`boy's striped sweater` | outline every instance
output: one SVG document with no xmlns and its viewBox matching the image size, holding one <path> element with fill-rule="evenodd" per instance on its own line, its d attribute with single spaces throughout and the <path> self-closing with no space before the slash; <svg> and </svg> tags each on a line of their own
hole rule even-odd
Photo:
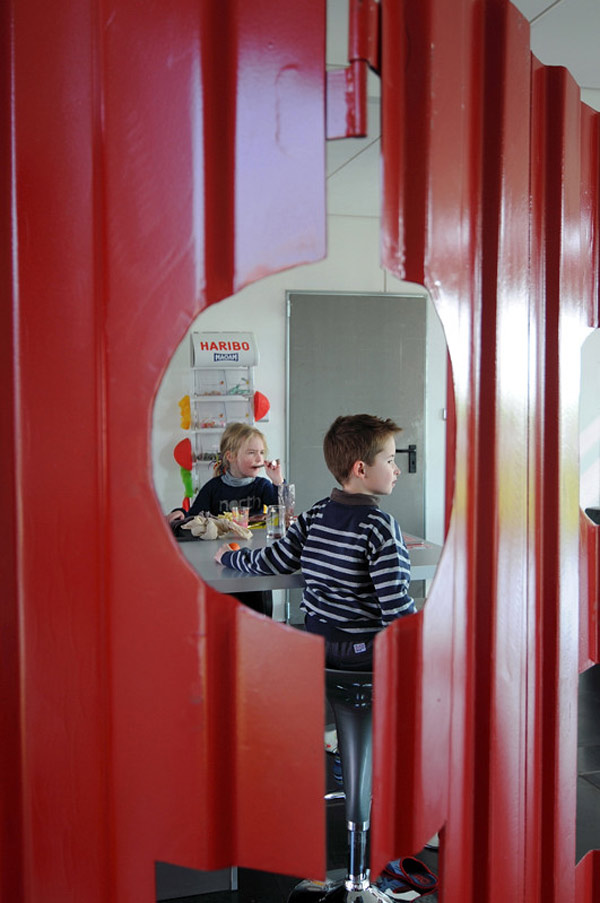
<svg viewBox="0 0 600 903">
<path fill-rule="evenodd" d="M 309 632 L 320 634 L 332 641 L 360 641 L 372 639 L 374 635 L 397 618 L 415 612 L 414 602 L 407 592 L 410 579 L 410 561 L 400 528 L 394 517 L 380 509 L 374 496 L 353 494 L 334 489 L 331 496 L 316 503 L 292 524 L 283 538 L 261 549 L 243 548 L 239 551 L 223 553 L 222 563 L 239 571 L 257 574 L 292 573 L 301 568 L 305 582 L 302 607 L 306 614 L 306 627 Z"/>
</svg>

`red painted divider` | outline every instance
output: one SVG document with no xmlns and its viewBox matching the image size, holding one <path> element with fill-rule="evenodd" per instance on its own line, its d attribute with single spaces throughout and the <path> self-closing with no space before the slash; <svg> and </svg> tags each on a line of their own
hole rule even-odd
<svg viewBox="0 0 600 903">
<path fill-rule="evenodd" d="M 453 369 L 456 406 L 456 458 L 454 506 L 443 558 L 420 623 L 398 623 L 378 641 L 383 690 L 376 698 L 374 832 L 375 872 L 390 856 L 419 850 L 432 832 L 442 828 L 441 881 L 443 899 L 575 899 L 575 836 L 579 604 L 584 613 L 597 609 L 597 586 L 589 579 L 579 603 L 578 411 L 580 347 L 589 326 L 598 324 L 598 116 L 581 105 L 578 87 L 564 69 L 544 67 L 530 56 L 528 24 L 508 2 L 409 3 L 382 3 L 382 147 L 384 171 L 383 262 L 395 275 L 424 283 L 432 295 L 446 332 Z M 596 530 L 582 549 L 582 568 L 597 571 Z M 592 641 L 587 661 L 598 657 Z"/>
<path fill-rule="evenodd" d="M 154 860 L 210 869 L 232 863 L 314 876 L 324 870 L 322 734 L 322 654 L 318 642 L 261 619 L 203 586 L 182 563 L 153 496 L 148 448 L 152 400 L 170 355 L 199 311 L 259 277 L 324 255 L 324 4 L 267 0 L 257 4 L 118 0 L 66 6 L 13 0 L 2 8 L 2 277 L 10 303 L 1 307 L 3 530 L 0 563 L 6 602 L 2 608 L 2 822 L 1 901 L 152 901 Z M 579 346 L 589 326 L 598 326 L 598 115 L 583 106 L 569 73 L 541 66 L 530 54 L 527 22 L 505 0 L 381 0 L 381 41 L 383 194 L 382 262 L 392 273 L 427 285 L 445 328 L 453 371 L 456 433 L 453 508 L 443 557 L 424 613 L 388 630 L 378 641 L 373 864 L 416 851 L 433 831 L 442 829 L 441 878 L 443 900 L 594 900 L 599 856 L 590 854 L 574 869 L 577 668 L 597 659 L 598 528 L 580 522 L 577 467 Z"/>
</svg>

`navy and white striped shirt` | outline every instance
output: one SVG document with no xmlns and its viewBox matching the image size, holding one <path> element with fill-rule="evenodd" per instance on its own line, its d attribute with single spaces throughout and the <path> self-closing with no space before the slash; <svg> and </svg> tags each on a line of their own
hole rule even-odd
<svg viewBox="0 0 600 903">
<path fill-rule="evenodd" d="M 334 488 L 331 497 L 318 502 L 300 516 L 290 527 L 283 538 L 259 550 L 244 549 L 223 553 L 222 564 L 243 572 L 258 574 L 291 573 L 301 568 L 305 582 L 302 607 L 306 614 L 307 631 L 320 634 L 333 641 L 367 641 L 397 618 L 416 612 L 415 605 L 408 593 L 410 578 L 410 561 L 400 528 L 394 517 L 380 509 L 374 496 L 348 493 Z"/>
</svg>

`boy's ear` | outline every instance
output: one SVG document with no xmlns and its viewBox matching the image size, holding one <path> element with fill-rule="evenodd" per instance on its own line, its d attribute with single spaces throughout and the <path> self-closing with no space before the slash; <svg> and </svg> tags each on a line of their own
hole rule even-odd
<svg viewBox="0 0 600 903">
<path fill-rule="evenodd" d="M 358 460 L 353 463 L 351 474 L 359 479 L 365 478 L 366 473 L 365 462 L 361 460 Z"/>
</svg>

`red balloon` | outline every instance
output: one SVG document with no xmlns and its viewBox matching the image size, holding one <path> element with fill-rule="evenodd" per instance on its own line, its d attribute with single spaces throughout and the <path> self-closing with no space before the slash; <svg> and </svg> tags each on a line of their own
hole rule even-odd
<svg viewBox="0 0 600 903">
<path fill-rule="evenodd" d="M 188 470 L 191 470 L 193 465 L 192 457 L 191 442 L 189 438 L 184 438 L 175 447 L 173 453 L 176 462 L 182 467 Z"/>
<path fill-rule="evenodd" d="M 260 420 L 267 414 L 270 409 L 270 404 L 269 400 L 265 395 L 258 391 L 255 391 L 254 396 L 254 416 L 256 421 Z"/>
</svg>

